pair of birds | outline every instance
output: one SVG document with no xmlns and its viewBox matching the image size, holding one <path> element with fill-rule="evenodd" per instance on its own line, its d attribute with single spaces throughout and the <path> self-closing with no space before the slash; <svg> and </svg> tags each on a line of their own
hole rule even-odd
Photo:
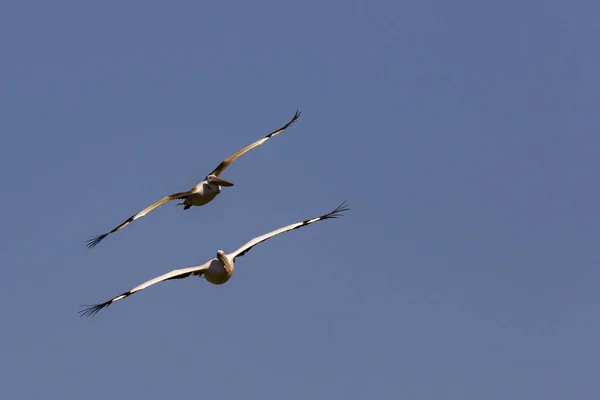
<svg viewBox="0 0 600 400">
<path fill-rule="evenodd" d="M 145 282 L 102 303 L 87 306 L 79 312 L 83 316 L 92 316 L 115 302 L 126 298 L 137 292 L 162 281 L 186 278 L 190 276 L 204 277 L 208 282 L 218 285 L 226 283 L 233 273 L 235 260 L 248 252 L 255 246 L 277 235 L 306 226 L 318 221 L 340 217 L 349 208 L 345 202 L 332 211 L 323 215 L 300 222 L 288 225 L 253 239 L 231 253 L 226 253 L 222 250 L 217 251 L 216 257 L 200 265 L 174 270 Z M 297 110 L 292 119 L 282 127 L 240 150 L 220 163 L 203 181 L 187 191 L 166 196 L 130 217 L 111 231 L 93 237 L 87 241 L 87 248 L 93 248 L 109 235 L 118 231 L 165 203 L 175 200 L 182 200 L 176 205 L 182 205 L 185 211 L 193 206 L 202 206 L 212 201 L 221 191 L 222 187 L 232 187 L 234 184 L 219 177 L 224 170 L 237 159 L 249 151 L 261 145 L 269 139 L 289 128 L 301 115 Z"/>
</svg>

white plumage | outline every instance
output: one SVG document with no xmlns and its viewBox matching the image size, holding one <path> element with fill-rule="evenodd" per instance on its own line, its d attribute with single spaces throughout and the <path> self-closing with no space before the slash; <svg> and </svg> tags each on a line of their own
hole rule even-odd
<svg viewBox="0 0 600 400">
<path fill-rule="evenodd" d="M 261 145 L 272 137 L 280 133 L 292 125 L 299 117 L 301 113 L 297 110 L 292 119 L 282 127 L 272 132 L 242 149 L 223 161 L 210 173 L 206 176 L 205 180 L 197 184 L 190 190 L 173 194 L 166 196 L 133 215 L 112 230 L 103 234 L 94 236 L 87 241 L 87 247 L 90 248 L 94 247 L 110 234 L 122 229 L 134 221 L 144 216 L 151 211 L 160 206 L 172 200 L 184 200 L 177 205 L 184 205 L 183 209 L 186 210 L 193 206 L 202 206 L 210 202 L 221 192 L 221 188 L 234 186 L 234 184 L 219 177 L 222 172 L 233 162 L 247 152 Z"/>
<path fill-rule="evenodd" d="M 191 276 L 203 276 L 208 282 L 219 285 L 227 282 L 233 274 L 235 260 L 248 252 L 255 246 L 279 234 L 306 226 L 318 221 L 340 217 L 344 211 L 350 210 L 345 202 L 329 213 L 314 218 L 292 224 L 286 226 L 255 238 L 249 241 L 234 251 L 227 254 L 223 250 L 218 250 L 216 257 L 201 265 L 180 269 L 174 270 L 143 283 L 103 303 L 88 306 L 79 312 L 83 316 L 92 316 L 101 310 L 116 302 L 157 283 L 168 280 L 177 279 L 182 279 Z"/>
</svg>

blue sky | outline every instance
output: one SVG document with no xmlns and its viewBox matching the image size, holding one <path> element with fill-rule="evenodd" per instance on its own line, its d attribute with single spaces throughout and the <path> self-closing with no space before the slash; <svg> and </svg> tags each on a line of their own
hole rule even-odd
<svg viewBox="0 0 600 400">
<path fill-rule="evenodd" d="M 8 2 L 0 7 L 0 177 L 4 188 L 0 224 L 0 340 L 1 398 L 87 399 L 242 398 L 281 399 L 532 399 L 598 398 L 597 374 L 600 355 L 598 212 L 600 53 L 597 2 L 524 1 L 484 2 L 458 1 L 294 2 L 259 1 L 249 2 Z M 163 283 L 116 304 L 91 319 L 78 318 L 78 305 L 100 302 L 171 269 L 204 263 L 220 249 L 231 251 L 258 234 L 329 211 L 346 199 L 353 208 L 341 219 L 319 223 L 265 242 L 237 262 L 235 274 L 225 286 L 214 286 L 199 278 Z M 222 176 L 236 184 L 205 207 L 186 210 L 167 204 L 88 251 L 84 240 L 109 229 L 165 194 L 190 189 L 225 157 L 286 122 L 298 108 L 304 113 L 296 126 L 235 162 Z"/>
</svg>

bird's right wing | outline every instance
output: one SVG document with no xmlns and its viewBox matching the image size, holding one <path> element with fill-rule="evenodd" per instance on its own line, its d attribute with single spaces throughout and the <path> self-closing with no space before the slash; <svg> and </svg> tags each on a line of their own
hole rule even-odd
<svg viewBox="0 0 600 400">
<path fill-rule="evenodd" d="M 210 261 L 202 265 L 174 270 L 150 280 L 143 283 L 128 291 L 116 296 L 109 300 L 100 304 L 84 306 L 85 308 L 79 311 L 80 315 L 86 317 L 93 316 L 101 310 L 109 306 L 115 302 L 123 299 L 154 284 L 164 281 L 174 279 L 181 279 L 189 277 L 191 275 L 195 275 L 200 276 L 210 264 Z"/>
<path fill-rule="evenodd" d="M 150 205 L 141 211 L 133 215 L 126 220 L 118 226 L 112 230 L 106 233 L 92 237 L 87 242 L 87 247 L 92 248 L 102 241 L 108 235 L 122 229 L 135 220 L 144 216 L 151 211 L 167 202 L 177 199 L 181 199 L 186 197 L 197 192 L 196 187 L 188 191 L 177 193 L 164 197 L 158 201 Z"/>
<path fill-rule="evenodd" d="M 209 175 L 214 175 L 218 177 L 229 165 L 244 154 L 253 149 L 263 144 L 264 142 L 282 132 L 292 125 L 300 117 L 301 113 L 300 111 L 296 111 L 295 115 L 293 116 L 291 120 L 282 127 L 272 132 L 260 139 L 254 142 L 240 150 L 231 156 L 222 161 Z"/>
<path fill-rule="evenodd" d="M 283 227 L 253 239 L 227 256 L 234 260 L 235 258 L 243 256 L 255 246 L 279 234 L 303 227 L 311 224 L 315 222 L 327 219 L 333 219 L 342 216 L 342 213 L 350 209 L 345 201 L 334 210 L 321 216 L 296 223 Z"/>
</svg>

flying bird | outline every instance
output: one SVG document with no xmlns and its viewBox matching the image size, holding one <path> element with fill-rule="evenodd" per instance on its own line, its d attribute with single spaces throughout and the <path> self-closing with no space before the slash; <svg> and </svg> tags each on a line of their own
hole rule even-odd
<svg viewBox="0 0 600 400">
<path fill-rule="evenodd" d="M 255 246 L 271 238 L 280 234 L 306 226 L 318 221 L 337 218 L 341 216 L 343 212 L 348 211 L 349 207 L 344 202 L 335 209 L 327 214 L 283 227 L 253 239 L 248 242 L 233 252 L 227 254 L 222 250 L 217 251 L 216 257 L 201 265 L 181 269 L 177 269 L 147 281 L 105 302 L 99 304 L 87 306 L 78 312 L 83 316 L 93 316 L 101 310 L 109 306 L 115 302 L 126 298 L 146 288 L 162 281 L 186 278 L 190 276 L 204 277 L 209 282 L 216 285 L 224 284 L 230 279 L 233 273 L 235 260 L 239 257 L 243 256 Z"/>
<path fill-rule="evenodd" d="M 221 191 L 222 187 L 229 187 L 234 186 L 234 184 L 219 177 L 227 167 L 244 154 L 253 149 L 261 145 L 269 139 L 282 132 L 293 124 L 300 116 L 301 112 L 297 111 L 292 119 L 282 127 L 270 133 L 264 137 L 243 148 L 231 156 L 222 161 L 213 171 L 208 174 L 204 180 L 196 185 L 190 190 L 169 195 L 161 199 L 150 205 L 141 211 L 133 215 L 112 230 L 103 234 L 94 236 L 86 242 L 88 248 L 93 248 L 109 235 L 124 228 L 132 222 L 144 216 L 156 208 L 172 200 L 184 200 L 176 205 L 182 205 L 184 210 L 186 210 L 193 206 L 202 206 L 212 201 Z"/>
</svg>

